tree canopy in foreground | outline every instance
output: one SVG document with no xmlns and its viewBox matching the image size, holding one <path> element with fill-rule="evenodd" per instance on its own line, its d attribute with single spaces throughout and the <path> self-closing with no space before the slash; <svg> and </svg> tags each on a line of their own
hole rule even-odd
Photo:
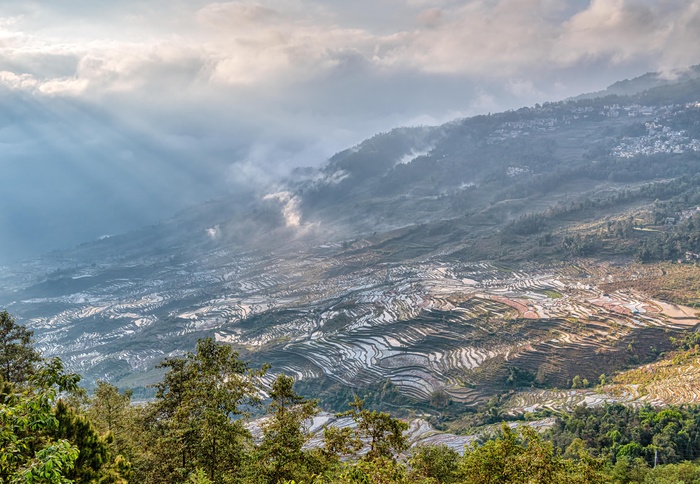
<svg viewBox="0 0 700 484">
<path fill-rule="evenodd" d="M 343 415 L 355 421 L 351 427 L 324 427 L 320 445 L 311 446 L 310 420 L 319 412 L 319 403 L 296 394 L 292 377 L 279 374 L 269 387 L 262 383 L 267 368 L 253 369 L 229 346 L 202 338 L 193 352 L 163 361 L 160 366 L 168 371 L 156 387 L 155 399 L 145 404 L 132 404 L 130 391 L 123 392 L 106 382 L 99 382 L 89 398 L 78 386 L 80 376 L 66 372 L 60 359 L 42 360 L 31 344 L 32 334 L 3 311 L 0 320 L 0 483 L 201 484 L 310 484 L 371 483 L 384 484 L 633 483 L 700 483 L 700 467 L 690 460 L 700 455 L 700 410 L 697 406 L 634 409 L 615 404 L 594 409 L 580 408 L 559 418 L 555 427 L 543 434 L 525 426 L 514 429 L 504 424 L 491 439 L 467 447 L 462 454 L 444 445 L 409 448 L 405 433 L 409 425 L 387 413 L 367 408 L 357 396 Z M 250 418 L 253 412 L 266 414 L 257 439 L 251 434 Z"/>
</svg>

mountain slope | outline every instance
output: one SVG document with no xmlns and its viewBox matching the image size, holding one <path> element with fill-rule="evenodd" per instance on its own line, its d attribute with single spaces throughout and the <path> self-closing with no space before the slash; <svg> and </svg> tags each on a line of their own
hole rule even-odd
<svg viewBox="0 0 700 484">
<path fill-rule="evenodd" d="M 474 403 L 513 386 L 512 375 L 536 385 L 566 385 L 576 374 L 590 379 L 647 359 L 670 347 L 669 337 L 699 324 L 693 311 L 624 286 L 608 290 L 609 275 L 599 261 L 627 263 L 644 243 L 663 240 L 671 229 L 663 225 L 625 226 L 630 217 L 642 220 L 665 202 L 688 211 L 700 186 L 697 174 L 700 157 L 700 96 L 693 80 L 631 96 L 566 102 L 461 120 L 436 127 L 395 129 L 336 155 L 318 172 L 299 171 L 274 191 L 243 202 L 223 199 L 189 209 L 160 224 L 87 244 L 6 269 L 0 277 L 0 304 L 37 332 L 38 345 L 48 354 L 59 355 L 89 379 L 104 378 L 124 386 L 143 386 L 155 378 L 153 367 L 160 359 L 191 349 L 198 337 L 211 336 L 234 345 L 253 361 L 272 363 L 270 378 L 282 371 L 326 389 L 372 387 L 388 380 L 404 395 L 422 401 L 441 393 L 456 401 Z M 598 262 L 579 259 L 595 255 Z"/>
</svg>

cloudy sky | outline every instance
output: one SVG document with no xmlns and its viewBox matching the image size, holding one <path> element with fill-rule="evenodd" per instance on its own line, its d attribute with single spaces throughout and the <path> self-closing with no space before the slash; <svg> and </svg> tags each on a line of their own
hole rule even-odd
<svg viewBox="0 0 700 484">
<path fill-rule="evenodd" d="M 287 0 L 215 2 L 203 0 L 3 0 L 0 4 L 0 173 L 3 194 L 0 198 L 0 263 L 151 223 L 197 201 L 267 186 L 294 166 L 318 166 L 332 153 L 398 125 L 435 124 L 457 117 L 502 110 L 601 89 L 615 81 L 653 71 L 667 72 L 700 62 L 700 0 Z"/>
</svg>

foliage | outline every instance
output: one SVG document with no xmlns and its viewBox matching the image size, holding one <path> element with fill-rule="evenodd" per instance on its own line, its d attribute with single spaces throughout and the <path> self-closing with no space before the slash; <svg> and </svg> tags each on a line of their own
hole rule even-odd
<svg viewBox="0 0 700 484">
<path fill-rule="evenodd" d="M 508 375 L 505 382 L 507 386 L 511 387 L 534 386 L 536 378 L 536 374 L 531 371 L 513 366 L 508 366 Z"/>
<path fill-rule="evenodd" d="M 295 387 L 301 395 L 312 395 L 317 399 L 324 410 L 331 412 L 340 412 L 347 408 L 348 402 L 353 400 L 356 395 L 356 391 L 346 385 L 342 385 L 326 377 L 320 377 L 295 382 Z M 383 381 L 373 382 L 362 388 L 360 396 L 365 403 L 366 407 L 377 410 L 395 409 L 406 403 L 406 398 L 392 381 L 387 379 Z M 422 402 L 416 401 L 415 405 L 420 406 Z"/>
<path fill-rule="evenodd" d="M 138 408 L 131 406 L 131 390 L 120 394 L 119 389 L 103 381 L 98 381 L 91 400 L 85 412 L 86 416 L 100 433 L 109 435 L 108 444 L 111 452 L 115 455 L 121 455 L 128 461 L 134 460 L 138 453 L 136 442 L 142 429 L 137 423 Z"/>
<path fill-rule="evenodd" d="M 59 423 L 52 411 L 56 396 L 56 388 L 28 389 L 3 396 L 3 400 L 0 404 L 0 483 L 29 482 L 42 482 L 59 483 L 70 482 L 65 476 L 74 466 L 79 454 L 78 448 L 66 440 L 55 440 L 50 435 L 57 430 Z"/>
<path fill-rule="evenodd" d="M 33 332 L 18 324 L 15 321 L 5 310 L 0 313 L 0 381 L 17 383 L 26 381 L 32 373 L 34 369 L 34 365 L 40 361 L 40 356 L 31 345 L 32 341 Z"/>
<path fill-rule="evenodd" d="M 59 391 L 74 390 L 80 377 L 64 373 L 60 360 L 55 359 L 46 363 L 37 370 L 25 371 L 25 375 L 32 374 L 32 380 L 21 381 L 16 384 L 5 384 L 0 393 L 0 483 L 29 482 L 66 483 L 71 472 L 81 472 L 81 464 L 78 460 L 81 449 L 76 443 L 61 435 L 61 420 L 55 413 L 55 406 Z"/>
<path fill-rule="evenodd" d="M 580 439 L 593 455 L 600 456 L 613 463 L 620 457 L 644 458 L 649 465 L 676 463 L 686 460 L 692 460 L 700 456 L 700 406 L 671 407 L 658 409 L 649 406 L 636 409 L 619 404 L 609 404 L 596 408 L 578 407 L 569 414 L 557 419 L 556 425 L 550 431 L 549 436 L 560 449 L 566 449 L 575 439 Z"/>
<path fill-rule="evenodd" d="M 696 350 L 700 344 L 700 333 L 694 331 L 685 333 L 682 339 L 679 339 L 671 337 L 670 340 L 679 350 L 684 351 Z"/>
<path fill-rule="evenodd" d="M 319 471 L 323 466 L 312 454 L 302 449 L 310 437 L 308 430 L 308 426 L 311 420 L 319 411 L 316 401 L 306 400 L 295 393 L 293 389 L 294 379 L 281 373 L 274 382 L 270 394 L 272 400 L 267 409 L 270 417 L 263 427 L 263 440 L 254 453 L 255 461 L 254 471 L 255 482 L 264 483 L 276 483 L 284 480 L 302 477 L 310 478 L 314 471 Z"/>
<path fill-rule="evenodd" d="M 73 469 L 65 475 L 72 480 L 79 483 L 86 483 L 93 482 L 101 476 L 101 470 L 108 461 L 108 447 L 105 439 L 100 436 L 86 417 L 78 414 L 63 402 L 59 400 L 54 411 L 54 415 L 58 422 L 58 427 L 53 434 L 57 438 L 68 441 L 78 448 L 79 454 Z"/>
<path fill-rule="evenodd" d="M 197 469 L 203 469 L 211 482 L 221 482 L 225 475 L 240 475 L 246 454 L 252 448 L 252 437 L 240 417 L 245 413 L 244 406 L 256 405 L 259 401 L 256 379 L 262 376 L 263 371 L 252 371 L 248 366 L 230 346 L 216 344 L 211 338 L 198 340 L 195 353 L 188 352 L 184 357 L 167 359 L 158 366 L 168 369 L 163 381 L 157 384 L 155 400 L 145 408 L 144 422 L 146 429 L 144 437 L 148 443 L 148 451 L 139 458 L 135 471 L 141 482 L 166 483 L 182 481 Z"/>
<path fill-rule="evenodd" d="M 460 463 L 458 472 L 461 482 L 468 482 L 476 484 L 533 482 L 540 483 L 571 482 L 585 482 L 590 483 L 603 482 L 602 475 L 597 471 L 595 462 L 586 455 L 579 455 L 577 460 L 565 460 L 556 450 L 553 444 L 545 440 L 533 429 L 526 427 L 514 431 L 504 424 L 500 436 L 481 445 L 474 443 L 466 452 Z"/>
<path fill-rule="evenodd" d="M 456 451 L 445 445 L 435 445 L 431 446 L 423 445 L 414 449 L 412 457 L 410 461 L 411 475 L 415 478 L 419 477 L 432 479 L 437 484 L 447 484 L 457 482 L 457 473 L 460 456 Z"/>
<path fill-rule="evenodd" d="M 462 455 L 446 446 L 419 446 L 409 450 L 405 433 L 409 425 L 385 412 L 367 409 L 363 400 L 356 397 L 347 412 L 338 415 L 352 418 L 354 426 L 325 427 L 321 447 L 310 446 L 310 422 L 319 410 L 316 400 L 308 400 L 295 393 L 293 379 L 281 374 L 271 384 L 261 438 L 255 443 L 246 425 L 249 410 L 260 403 L 262 370 L 253 372 L 230 347 L 205 339 L 198 342 L 195 352 L 163 362 L 168 371 L 157 387 L 156 400 L 146 405 L 131 405 L 130 394 L 104 382 L 99 382 L 87 407 L 75 406 L 64 395 L 77 390 L 79 376 L 65 372 L 60 360 L 52 359 L 26 373 L 26 380 L 0 386 L 0 483 L 85 483 L 118 484 L 136 483 L 243 484 L 357 484 L 604 483 L 688 483 L 700 481 L 700 466 L 690 461 L 700 457 L 700 406 L 632 409 L 618 404 L 594 408 L 580 407 L 560 416 L 552 429 L 543 434 L 523 425 L 515 430 L 504 423 L 498 434 L 473 442 Z M 681 348 L 696 349 L 697 337 L 693 333 L 675 343 Z M 501 419 L 496 398 L 489 407 L 493 421 Z M 575 378 L 573 384 L 586 386 L 585 380 Z"/>
<path fill-rule="evenodd" d="M 645 240 L 641 243 L 638 249 L 638 258 L 643 262 L 647 262 L 659 260 L 669 260 L 686 259 L 687 254 L 693 261 L 696 258 L 694 254 L 700 253 L 700 215 L 696 215 L 688 218 L 673 226 L 673 229 L 656 238 Z"/>
<path fill-rule="evenodd" d="M 200 467 L 190 474 L 187 480 L 187 484 L 211 484 L 211 482 L 204 471 Z"/>
<path fill-rule="evenodd" d="M 356 397 L 354 402 L 350 403 L 351 410 L 342 414 L 351 416 L 357 425 L 356 433 L 358 438 L 367 440 L 369 444 L 369 450 L 363 458 L 364 460 L 387 459 L 393 459 L 395 455 L 407 449 L 408 445 L 406 438 L 402 433 L 408 429 L 408 424 L 391 417 L 390 413 L 373 411 L 365 408 L 364 401 Z"/>
</svg>

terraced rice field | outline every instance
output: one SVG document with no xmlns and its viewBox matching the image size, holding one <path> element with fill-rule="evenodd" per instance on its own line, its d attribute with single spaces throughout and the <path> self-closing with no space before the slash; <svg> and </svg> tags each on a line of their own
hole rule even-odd
<svg viewBox="0 0 700 484">
<path fill-rule="evenodd" d="M 460 402 L 475 403 L 503 387 L 506 367 L 516 367 L 561 385 L 577 373 L 592 380 L 620 364 L 631 341 L 640 348 L 663 345 L 671 334 L 699 324 L 691 309 L 654 300 L 635 290 L 602 290 L 596 285 L 606 280 L 592 268 L 568 266 L 553 268 L 502 269 L 488 263 L 454 263 L 440 252 L 401 262 L 386 262 L 384 251 L 368 241 L 356 241 L 349 249 L 337 243 L 307 248 L 294 247 L 276 254 L 252 251 L 242 254 L 218 250 L 197 261 L 179 262 L 155 258 L 141 261 L 131 276 L 122 270 L 117 277 L 106 277 L 102 267 L 77 268 L 61 282 L 60 291 L 44 286 L 33 287 L 31 295 L 6 305 L 36 331 L 39 346 L 48 354 L 61 356 L 71 367 L 89 377 L 116 380 L 131 373 L 148 370 L 161 359 L 191 349 L 197 337 L 212 336 L 272 364 L 269 380 L 281 372 L 305 379 L 323 376 L 353 388 L 390 379 L 408 398 L 425 399 L 439 389 Z"/>
<path fill-rule="evenodd" d="M 675 353 L 663 360 L 621 373 L 613 378 L 613 382 L 595 389 L 561 390 L 532 390 L 518 392 L 510 398 L 506 407 L 507 414 L 516 415 L 546 409 L 557 411 L 562 410 L 570 410 L 579 405 L 596 406 L 605 403 L 622 403 L 630 405 L 649 404 L 653 406 L 692 404 L 700 404 L 700 356 L 691 351 L 687 354 Z"/>
<path fill-rule="evenodd" d="M 636 369 L 624 372 L 614 378 L 614 383 L 605 387 L 608 392 L 628 394 L 632 388 L 638 396 L 639 400 L 648 402 L 653 405 L 670 404 L 681 404 L 700 403 L 700 358 L 695 350 L 684 353 L 676 353 L 661 361 L 652 364 L 644 365 Z"/>
</svg>

